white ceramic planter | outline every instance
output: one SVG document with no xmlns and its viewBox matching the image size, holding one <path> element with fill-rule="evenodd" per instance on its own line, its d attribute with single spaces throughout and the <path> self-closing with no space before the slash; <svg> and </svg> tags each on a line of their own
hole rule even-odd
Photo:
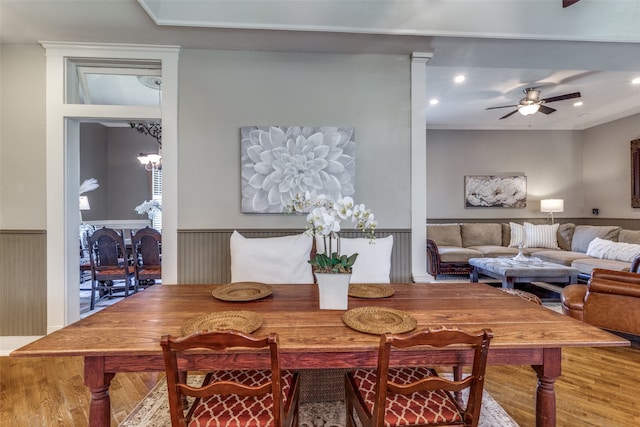
<svg viewBox="0 0 640 427">
<path fill-rule="evenodd" d="M 319 291 L 319 308 L 329 310 L 347 310 L 348 306 L 348 293 L 351 274 L 316 273 L 315 275 Z"/>
</svg>

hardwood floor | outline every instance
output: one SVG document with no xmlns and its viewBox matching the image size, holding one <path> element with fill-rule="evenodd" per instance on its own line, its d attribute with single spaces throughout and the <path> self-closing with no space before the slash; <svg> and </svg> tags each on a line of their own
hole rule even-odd
<svg viewBox="0 0 640 427">
<path fill-rule="evenodd" d="M 640 377 L 640 350 L 636 348 L 575 348 L 563 351 L 563 373 L 555 385 L 557 397 L 557 425 L 561 427 L 586 426 L 626 427 L 640 424 L 640 394 L 637 390 L 637 384 Z M 89 393 L 83 384 L 83 360 L 77 357 L 57 358 L 16 358 L 0 357 L 0 425 L 20 427 L 43 426 L 85 426 L 88 422 Z M 486 389 L 522 427 L 535 426 L 535 395 L 536 379 L 531 367 L 517 367 L 490 366 L 487 373 Z M 117 374 L 111 385 L 112 426 L 117 426 L 147 393 L 163 374 L 159 373 Z"/>
</svg>

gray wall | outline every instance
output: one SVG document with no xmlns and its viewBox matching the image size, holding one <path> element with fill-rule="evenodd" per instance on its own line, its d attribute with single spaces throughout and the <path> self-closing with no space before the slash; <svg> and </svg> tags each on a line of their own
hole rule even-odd
<svg viewBox="0 0 640 427">
<path fill-rule="evenodd" d="M 129 127 L 109 127 L 96 123 L 83 123 L 80 127 L 80 182 L 89 178 L 96 178 L 100 184 L 99 188 L 86 194 L 90 200 L 91 211 L 83 211 L 82 216 L 84 220 L 110 220 L 147 219 L 146 215 L 139 215 L 133 210 L 136 206 L 151 198 L 149 174 L 139 162 L 136 157 L 142 152 L 146 153 L 157 152 L 158 144 L 154 138 L 144 135 Z"/>
<path fill-rule="evenodd" d="M 584 132 L 584 149 L 583 182 L 586 190 L 584 200 L 585 216 L 591 216 L 591 208 L 598 208 L 600 212 L 598 217 L 609 218 L 640 218 L 640 209 L 631 207 L 630 154 L 630 141 L 640 138 L 640 115 L 633 116 L 589 129 Z"/>
<path fill-rule="evenodd" d="M 241 210 L 240 167 L 240 127 L 247 125 L 355 126 L 356 158 L 356 199 L 371 208 L 383 228 L 410 228 L 410 169 L 409 58 L 386 55 L 352 55 L 184 50 L 180 58 L 179 153 L 179 228 L 304 228 L 304 218 L 279 215 L 242 215 Z"/>
<path fill-rule="evenodd" d="M 483 131 L 427 130 L 427 202 L 429 219 L 452 218 L 546 218 L 546 214 L 540 213 L 540 200 L 546 198 L 560 198 L 565 200 L 565 212 L 556 216 L 573 217 L 584 215 L 583 203 L 584 191 L 582 179 L 583 145 L 583 132 L 577 131 Z M 514 174 L 527 176 L 527 206 L 523 208 L 464 208 L 464 175 L 491 175 Z"/>
<path fill-rule="evenodd" d="M 42 230 L 46 228 L 46 196 L 45 161 L 46 157 L 45 130 L 45 51 L 40 45 L 10 45 L 2 44 L 0 48 L 0 229 L 37 229 Z"/>
</svg>

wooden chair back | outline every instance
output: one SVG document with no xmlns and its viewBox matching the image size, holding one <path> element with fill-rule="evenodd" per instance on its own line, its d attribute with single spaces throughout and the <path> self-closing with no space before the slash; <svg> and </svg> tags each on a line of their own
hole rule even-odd
<svg viewBox="0 0 640 427">
<path fill-rule="evenodd" d="M 103 271 L 109 271 L 115 268 L 123 268 L 128 274 L 129 272 L 126 247 L 124 241 L 123 234 L 118 233 L 116 230 L 104 227 L 95 231 L 88 237 L 90 252 L 89 250 L 90 261 L 94 272 L 98 275 Z"/>
<path fill-rule="evenodd" d="M 440 329 L 427 329 L 407 335 L 396 335 L 387 333 L 381 336 L 379 347 L 375 390 L 376 395 L 370 419 L 361 420 L 365 426 L 383 426 L 385 422 L 385 415 L 387 398 L 390 393 L 405 395 L 410 395 L 417 392 L 431 392 L 439 390 L 446 392 L 462 415 L 465 426 L 477 426 L 479 420 L 489 344 L 493 336 L 492 330 L 485 330 L 475 333 L 468 333 L 459 329 L 444 328 Z M 457 360 L 450 365 L 455 371 L 468 364 L 467 360 L 471 360 L 471 373 L 462 379 L 456 379 L 456 375 L 451 379 L 440 376 L 431 367 L 427 371 L 430 375 L 397 383 L 389 380 L 389 362 L 394 350 L 416 346 L 423 346 L 444 349 L 448 347 L 468 347 L 473 359 Z M 469 388 L 469 393 L 466 407 L 462 407 L 460 400 L 455 396 L 463 390 Z M 358 397 L 351 395 L 353 386 L 347 385 L 347 398 L 357 405 Z M 429 358 L 425 357 L 424 366 L 431 365 Z M 356 411 L 364 415 L 367 411 L 361 409 Z M 436 425 L 449 425 L 443 422 Z M 455 425 L 461 425 L 458 421 Z"/>
<path fill-rule="evenodd" d="M 132 251 L 134 256 L 135 264 L 145 266 L 161 266 L 161 254 L 162 236 L 160 232 L 150 227 L 146 227 L 143 229 L 138 230 L 134 233 L 131 229 L 131 237 Z"/>
<path fill-rule="evenodd" d="M 164 357 L 168 387 L 171 417 L 173 426 L 187 425 L 201 399 L 217 394 L 223 395 L 234 394 L 245 396 L 258 396 L 273 392 L 273 417 L 275 426 L 282 426 L 289 411 L 284 407 L 281 381 L 282 375 L 280 367 L 279 342 L 277 334 L 272 333 L 265 337 L 259 338 L 252 337 L 236 331 L 229 330 L 220 332 L 202 332 L 179 338 L 168 336 L 163 336 L 160 341 Z M 232 381 L 223 381 L 215 382 L 211 380 L 211 374 L 207 375 L 201 387 L 190 386 L 186 382 L 186 376 L 180 369 L 178 356 L 182 353 L 194 349 L 208 349 L 218 351 L 234 348 L 235 347 L 253 348 L 255 349 L 268 348 L 270 355 L 271 380 L 256 387 Z M 184 396 L 190 396 L 196 398 L 188 414 L 184 414 Z M 289 399 L 287 406 L 295 404 L 297 408 L 297 399 L 294 403 Z M 224 362 L 221 361 L 220 370 L 225 370 Z M 297 421 L 297 409 L 295 413 Z"/>
</svg>

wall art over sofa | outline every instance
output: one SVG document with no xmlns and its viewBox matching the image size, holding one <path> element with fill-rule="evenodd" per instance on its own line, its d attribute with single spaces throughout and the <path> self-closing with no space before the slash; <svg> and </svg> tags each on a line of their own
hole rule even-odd
<svg viewBox="0 0 640 427">
<path fill-rule="evenodd" d="M 282 213 L 283 209 L 297 193 L 313 192 L 327 194 L 335 200 L 345 196 L 353 196 L 355 192 L 355 130 L 351 127 L 265 126 L 242 126 L 241 131 L 241 145 L 242 213 Z"/>
<path fill-rule="evenodd" d="M 514 208 L 522 208 L 526 207 L 526 176 L 521 175 L 515 176 L 493 175 L 471 175 L 465 177 L 465 208 L 493 208 L 497 207 Z"/>
</svg>

